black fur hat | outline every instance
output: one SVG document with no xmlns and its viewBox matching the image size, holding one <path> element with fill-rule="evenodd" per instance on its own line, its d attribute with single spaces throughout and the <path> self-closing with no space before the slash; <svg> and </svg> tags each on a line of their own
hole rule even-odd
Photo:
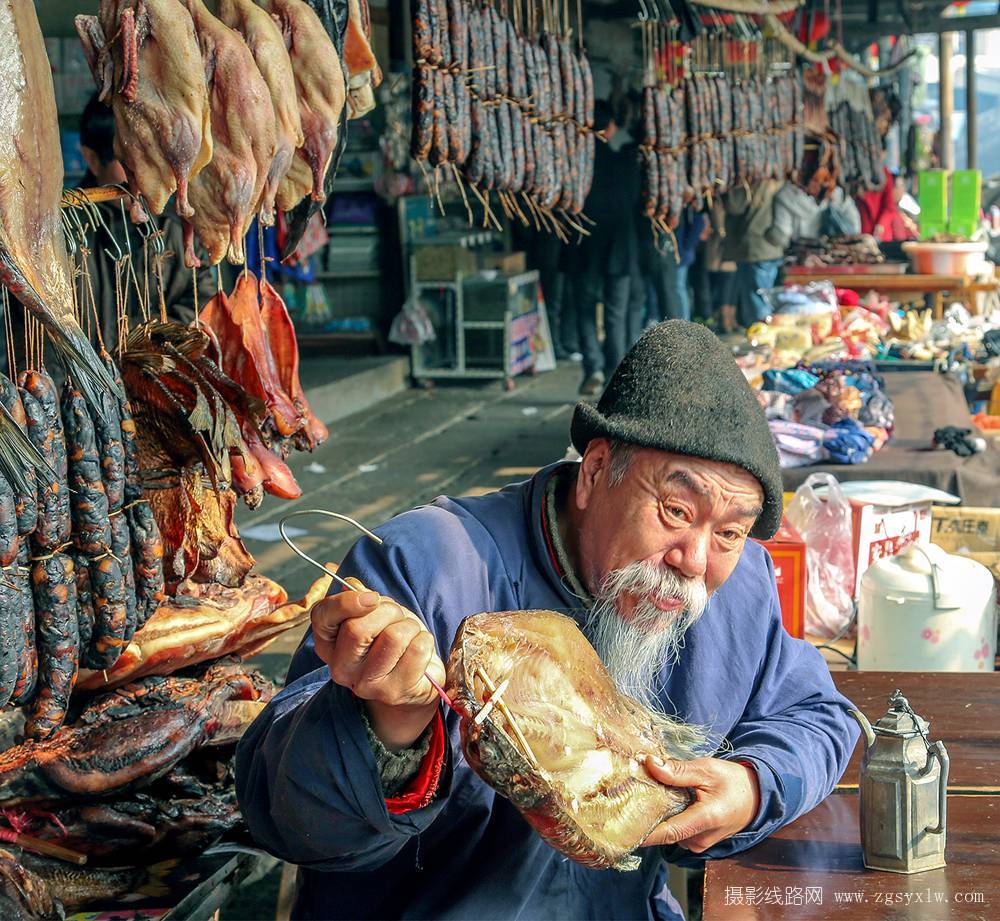
<svg viewBox="0 0 1000 921">
<path fill-rule="evenodd" d="M 583 401 L 577 405 L 571 425 L 572 443 L 582 455 L 591 439 L 602 437 L 644 447 L 732 464 L 747 470 L 759 481 L 764 493 L 763 509 L 751 533 L 755 538 L 770 539 L 781 524 L 783 489 L 779 458 L 764 413 L 754 393 L 726 346 L 707 328 L 685 320 L 669 320 L 647 330 L 619 364 L 596 407 Z"/>
</svg>

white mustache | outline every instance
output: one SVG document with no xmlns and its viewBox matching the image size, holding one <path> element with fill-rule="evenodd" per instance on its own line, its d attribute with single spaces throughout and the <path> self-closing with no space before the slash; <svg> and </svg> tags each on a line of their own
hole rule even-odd
<svg viewBox="0 0 1000 921">
<path fill-rule="evenodd" d="M 676 599 L 681 602 L 682 610 L 676 616 L 692 615 L 695 619 L 703 612 L 708 600 L 708 594 L 704 581 L 684 577 L 668 566 L 657 565 L 646 561 L 639 561 L 621 569 L 612 571 L 605 579 L 600 592 L 601 598 L 614 598 L 620 601 L 626 593 L 635 596 L 638 601 L 665 601 Z M 653 606 L 660 618 L 669 616 Z"/>
</svg>

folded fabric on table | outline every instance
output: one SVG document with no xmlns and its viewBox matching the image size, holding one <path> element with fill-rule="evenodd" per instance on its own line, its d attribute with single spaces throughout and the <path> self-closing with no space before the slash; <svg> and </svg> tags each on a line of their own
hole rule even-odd
<svg viewBox="0 0 1000 921">
<path fill-rule="evenodd" d="M 856 464 L 866 462 L 873 452 L 875 439 L 859 422 L 850 418 L 845 418 L 831 426 L 824 434 L 824 446 L 832 462 L 844 464 Z"/>
<path fill-rule="evenodd" d="M 826 459 L 827 454 L 824 448 L 825 431 L 821 428 L 782 420 L 770 420 L 769 427 L 779 453 L 782 468 L 808 465 Z"/>
<path fill-rule="evenodd" d="M 802 368 L 793 368 L 785 370 L 779 370 L 771 369 L 763 373 L 763 390 L 768 391 L 775 391 L 793 396 L 816 385 L 820 381 L 817 376 Z"/>
<path fill-rule="evenodd" d="M 782 419 L 790 421 L 794 420 L 793 398 L 789 394 L 776 391 L 757 391 L 758 401 L 764 410 L 767 420 Z"/>
<path fill-rule="evenodd" d="M 806 425 L 815 426 L 825 428 L 824 416 L 831 405 L 827 398 L 816 388 L 810 388 L 799 393 L 793 399 L 794 421 Z"/>
</svg>

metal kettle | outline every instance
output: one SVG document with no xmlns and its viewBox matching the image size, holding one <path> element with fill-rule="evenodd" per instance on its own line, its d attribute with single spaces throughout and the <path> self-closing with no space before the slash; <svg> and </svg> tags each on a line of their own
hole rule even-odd
<svg viewBox="0 0 1000 921">
<path fill-rule="evenodd" d="M 904 696 L 897 689 L 890 699 L 889 711 L 872 726 L 864 715 L 855 709 L 850 711 L 861 726 L 866 742 L 860 769 L 860 826 L 864 863 L 867 868 L 902 873 L 914 873 L 945 866 L 947 783 L 950 761 L 942 741 L 930 743 L 927 736 L 928 723 L 913 712 Z"/>
</svg>

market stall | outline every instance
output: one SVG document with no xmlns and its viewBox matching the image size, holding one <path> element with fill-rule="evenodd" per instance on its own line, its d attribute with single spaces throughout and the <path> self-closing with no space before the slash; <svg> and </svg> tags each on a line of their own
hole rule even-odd
<svg viewBox="0 0 1000 921">
<path fill-rule="evenodd" d="M 785 489 L 792 492 L 812 474 L 822 472 L 831 473 L 840 481 L 893 479 L 930 486 L 958 496 L 966 506 L 991 506 L 1000 494 L 1000 453 L 994 448 L 967 456 L 961 456 L 950 450 L 933 448 L 934 432 L 950 426 L 967 432 L 975 428 L 961 385 L 950 377 L 928 371 L 904 371 L 884 374 L 885 392 L 892 401 L 895 412 L 895 423 L 890 441 L 862 464 L 817 464 L 784 469 Z"/>
<path fill-rule="evenodd" d="M 818 46 L 809 23 L 792 24 L 793 3 L 637 4 L 588 3 L 412 0 L 392 33 L 401 68 L 380 92 L 391 106 L 381 137 L 369 121 L 382 79 L 367 0 L 106 0 L 75 19 L 83 58 L 112 122 L 124 183 L 66 192 L 52 79 L 56 45 L 45 43 L 32 5 L 14 0 L 0 17 L 0 39 L 12 52 L 0 69 L 0 170 L 17 194 L 0 195 L 0 260 L 8 373 L 0 376 L 0 848 L 0 917 L 48 917 L 92 911 L 148 920 L 210 917 L 268 858 L 248 835 L 234 792 L 233 749 L 277 692 L 250 660 L 281 635 L 303 629 L 333 580 L 325 574 L 298 600 L 259 568 L 235 525 L 236 505 L 304 498 L 288 459 L 321 446 L 329 436 L 298 377 L 302 342 L 381 341 L 386 261 L 404 279 L 390 341 L 410 348 L 414 378 L 512 378 L 554 365 L 541 272 L 525 264 L 512 227 L 574 246 L 600 233 L 586 208 L 604 135 L 594 126 L 597 101 L 609 96 L 625 123 L 631 90 L 635 213 L 657 257 L 671 250 L 684 212 L 806 178 L 864 195 L 883 187 L 886 150 L 879 95 L 908 52 L 876 74 L 838 40 Z M 816 472 L 844 480 L 901 479 L 956 494 L 966 506 L 992 506 L 1000 495 L 1000 454 L 992 443 L 975 449 L 969 388 L 1000 388 L 998 325 L 980 303 L 997 285 L 973 272 L 897 271 L 870 240 L 847 236 L 795 243 L 802 262 L 771 295 L 777 307 L 736 348 L 769 418 L 790 492 Z M 496 814 L 588 868 L 633 869 L 652 829 L 693 802 L 687 786 L 651 781 L 637 753 L 665 760 L 702 754 L 701 731 L 624 695 L 574 621 L 553 611 L 482 612 L 453 625 L 446 686 L 433 679 L 435 715 L 426 746 L 444 765 L 445 733 L 452 732 Z M 848 879 L 866 891 L 875 885 L 860 875 L 858 813 L 850 794 L 835 796 L 754 852 L 709 867 L 705 918 L 720 916 L 719 887 L 821 886 Z M 996 806 L 992 672 L 947 682 L 916 674 L 912 705 L 933 721 L 957 762 L 949 795 L 974 789 L 989 817 Z M 952 798 L 950 886 L 969 884 L 978 859 L 995 872 L 995 847 L 979 839 L 969 802 Z M 385 796 L 354 708 L 336 714 L 371 785 L 368 805 L 390 824 L 433 789 Z M 836 680 L 866 710 L 878 709 L 898 678 Z M 181 260 L 194 318 L 179 318 L 163 266 Z M 608 40 L 590 19 L 613 7 L 622 28 Z M 95 292 L 94 253 L 112 264 L 107 290 Z M 774 472 L 768 514 L 780 522 L 782 479 Z M 895 303 L 932 297 L 934 316 Z M 753 397 L 733 370 L 734 387 L 756 419 Z M 731 372 L 730 354 L 701 327 L 689 327 L 712 343 Z M 182 225 L 170 244 L 165 213 Z M 975 408 L 1000 421 L 999 402 Z M 503 854 L 486 872 L 504 877 Z"/>
<path fill-rule="evenodd" d="M 286 461 L 291 451 L 311 451 L 329 436 L 300 386 L 297 335 L 287 306 L 260 263 L 258 276 L 246 266 L 246 238 L 280 219 L 289 237 L 301 238 L 331 190 L 351 120 L 370 112 L 381 73 L 371 51 L 367 3 L 274 3 L 269 10 L 238 0 L 218 4 L 215 17 L 200 0 L 108 3 L 75 22 L 93 74 L 112 119 L 125 186 L 63 190 L 64 176 L 50 63 L 33 5 L 15 1 L 0 18 L 0 39 L 12 52 L 0 80 L 5 100 L 0 161 L 6 193 L 0 202 L 0 267 L 6 335 L 0 418 L 0 704 L 0 917 L 59 917 L 81 911 L 120 910 L 132 917 L 208 917 L 266 857 L 247 843 L 232 781 L 234 745 L 275 693 L 274 685 L 247 661 L 289 629 L 301 629 L 332 580 L 323 575 L 298 602 L 256 568 L 233 520 L 237 500 L 255 509 L 267 494 L 285 500 L 303 495 Z M 184 258 L 195 320 L 180 322 L 164 267 Z M 166 252 L 164 210 L 170 207 L 183 223 L 183 252 Z M 115 234 L 100 206 L 111 201 L 139 230 Z M 101 288 L 90 258 L 98 248 L 112 266 L 110 288 Z M 203 300 L 197 272 L 212 273 L 215 293 Z M 221 274 L 224 259 L 233 267 L 234 283 Z"/>
</svg>

